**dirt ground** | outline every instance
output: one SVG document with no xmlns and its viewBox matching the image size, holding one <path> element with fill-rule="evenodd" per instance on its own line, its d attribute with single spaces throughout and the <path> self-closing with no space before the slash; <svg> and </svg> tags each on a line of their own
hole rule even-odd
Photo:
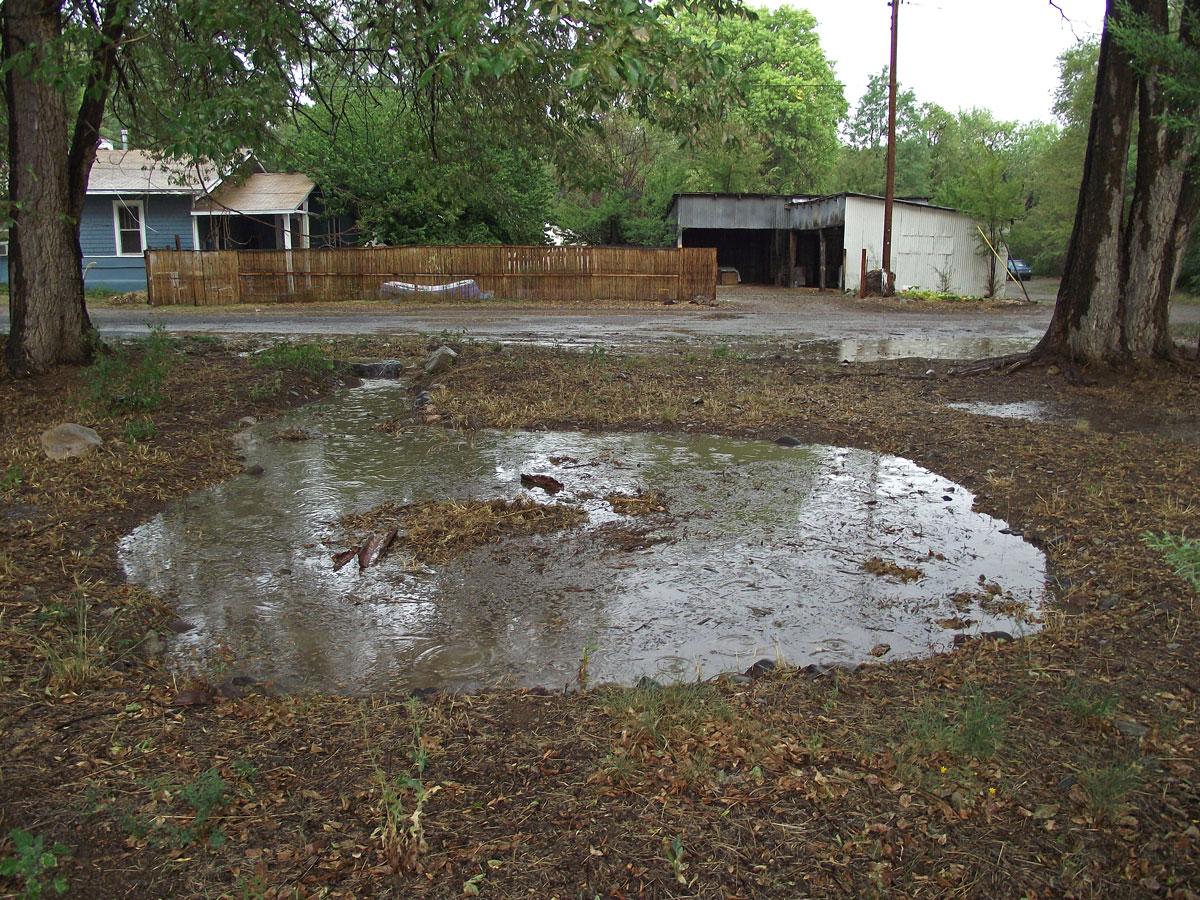
<svg viewBox="0 0 1200 900">
<path fill-rule="evenodd" d="M 72 896 L 606 896 L 858 896 L 1196 897 L 1200 889 L 1196 594 L 1142 538 L 1148 532 L 1193 532 L 1200 504 L 1197 371 L 1182 368 L 1097 375 L 1079 385 L 1048 369 L 978 377 L 953 376 L 946 362 L 855 364 L 816 360 L 783 344 L 743 350 L 703 343 L 633 352 L 567 353 L 546 348 L 459 343 L 460 363 L 439 377 L 432 404 L 445 426 L 698 431 L 816 441 L 903 455 L 974 490 L 977 509 L 1005 519 L 1048 554 L 1055 602 L 1039 635 L 1021 641 L 973 640 L 942 657 L 818 674 L 781 667 L 722 684 L 424 696 L 272 696 L 216 667 L 205 681 L 178 683 L 141 639 L 176 627 L 169 604 L 122 582 L 114 542 L 166 502 L 240 470 L 231 438 L 236 421 L 329 392 L 341 381 L 323 370 L 264 370 L 216 342 L 188 341 L 175 349 L 151 439 L 130 439 L 132 415 L 100 416 L 84 399 L 95 372 L 67 371 L 30 382 L 0 381 L 5 512 L 0 521 L 0 836 L 18 828 L 63 847 L 0 884 L 18 894 L 27 878 L 65 877 Z M 83 460 L 50 463 L 36 448 L 41 429 L 66 419 L 96 426 L 107 443 Z M 331 356 L 422 360 L 428 339 L 357 336 L 329 342 Z M 960 400 L 1055 402 L 1065 416 L 1051 424 L 973 416 L 945 405 Z"/>
</svg>

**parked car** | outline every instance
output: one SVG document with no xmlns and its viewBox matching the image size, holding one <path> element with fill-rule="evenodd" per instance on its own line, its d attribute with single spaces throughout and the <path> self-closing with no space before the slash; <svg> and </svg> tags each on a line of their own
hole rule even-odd
<svg viewBox="0 0 1200 900">
<path fill-rule="evenodd" d="M 1008 261 L 1008 268 L 1009 272 L 1014 278 L 1018 278 L 1023 281 L 1027 281 L 1031 279 L 1032 275 L 1032 269 L 1023 259 L 1017 258 L 1010 258 Z"/>
</svg>

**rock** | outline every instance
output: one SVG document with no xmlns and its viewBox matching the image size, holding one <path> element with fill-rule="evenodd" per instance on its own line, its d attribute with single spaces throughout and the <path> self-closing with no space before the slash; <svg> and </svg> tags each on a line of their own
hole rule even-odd
<svg viewBox="0 0 1200 900">
<path fill-rule="evenodd" d="M 723 673 L 719 678 L 733 685 L 744 687 L 749 686 L 753 684 L 753 678 L 740 673 Z"/>
<path fill-rule="evenodd" d="M 402 361 L 393 359 L 368 362 L 346 362 L 346 366 L 352 374 L 365 379 L 396 379 L 405 371 L 406 367 Z"/>
<path fill-rule="evenodd" d="M 1052 365 L 1047 368 L 1047 374 L 1051 376 L 1056 376 L 1061 374 L 1061 369 L 1056 365 Z"/>
<path fill-rule="evenodd" d="M 48 458 L 55 460 L 86 455 L 104 442 L 96 430 L 73 423 L 64 423 L 46 430 L 41 435 L 40 440 L 42 448 Z"/>
<path fill-rule="evenodd" d="M 183 634 L 194 630 L 195 625 L 180 618 L 177 618 L 168 623 L 167 627 L 173 634 Z"/>
<path fill-rule="evenodd" d="M 422 389 L 415 398 L 413 406 L 415 410 L 420 410 L 427 406 L 432 402 L 432 398 L 430 392 Z"/>
<path fill-rule="evenodd" d="M 424 374 L 429 377 L 446 371 L 456 363 L 458 355 L 453 349 L 444 345 L 433 352 L 427 360 L 424 366 Z"/>
<path fill-rule="evenodd" d="M 879 643 L 872 647 L 869 652 L 871 656 L 878 658 L 887 655 L 891 650 L 891 645 L 884 643 Z"/>
<path fill-rule="evenodd" d="M 436 698 L 439 692 L 437 688 L 431 687 L 419 687 L 414 689 L 409 693 L 413 699 L 428 702 Z"/>
<path fill-rule="evenodd" d="M 171 703 L 171 707 L 188 707 L 206 705 L 212 702 L 212 695 L 208 690 L 200 688 L 189 688 L 179 691 Z"/>
<path fill-rule="evenodd" d="M 1064 793 L 1068 792 L 1078 783 L 1077 778 L 1073 775 L 1068 775 L 1061 778 L 1057 784 L 1057 788 Z"/>
<path fill-rule="evenodd" d="M 990 640 L 998 642 L 1010 642 L 1014 640 L 1013 635 L 1007 632 L 998 630 L 996 631 L 981 632 L 979 636 L 982 639 Z"/>
<path fill-rule="evenodd" d="M 239 699 L 250 693 L 261 690 L 263 685 L 252 677 L 244 675 L 235 675 L 224 680 L 216 687 L 216 695 L 226 699 Z"/>
<path fill-rule="evenodd" d="M 1129 720 L 1118 719 L 1113 721 L 1114 727 L 1121 733 L 1127 736 L 1140 739 L 1146 736 L 1149 732 L 1149 728 L 1139 723 Z"/>
<path fill-rule="evenodd" d="M 792 447 L 801 446 L 802 442 L 796 437 L 789 435 L 782 435 L 775 439 L 774 443 L 780 446 L 787 447 Z"/>
<path fill-rule="evenodd" d="M 264 468 L 258 464 L 249 466 L 245 470 L 245 474 L 255 477 L 261 477 L 264 473 Z"/>
<path fill-rule="evenodd" d="M 752 679 L 758 679 L 772 672 L 777 667 L 775 662 L 766 658 L 764 658 L 757 661 L 746 670 L 743 674 Z"/>
<path fill-rule="evenodd" d="M 239 425 L 246 428 L 251 427 L 257 424 L 257 419 L 253 416 L 245 416 L 238 420 Z"/>
<path fill-rule="evenodd" d="M 1099 607 L 1104 610 L 1112 610 L 1118 607 L 1121 603 L 1120 595 L 1114 594 L 1107 595 L 1099 601 Z"/>
<path fill-rule="evenodd" d="M 662 688 L 662 684 L 655 679 L 644 675 L 639 678 L 635 684 L 635 688 L 642 690 L 657 690 Z"/>
<path fill-rule="evenodd" d="M 145 635 L 138 646 L 138 652 L 142 658 L 148 661 L 156 659 L 162 655 L 165 650 L 165 645 L 155 630 L 149 630 Z"/>
</svg>

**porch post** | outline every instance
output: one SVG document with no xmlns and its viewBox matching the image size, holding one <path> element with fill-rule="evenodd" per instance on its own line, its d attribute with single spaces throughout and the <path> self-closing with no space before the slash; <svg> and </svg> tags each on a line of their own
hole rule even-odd
<svg viewBox="0 0 1200 900">
<path fill-rule="evenodd" d="M 826 239 L 825 228 L 818 229 L 819 245 L 819 265 L 818 286 L 820 290 L 824 291 L 826 287 Z"/>
</svg>

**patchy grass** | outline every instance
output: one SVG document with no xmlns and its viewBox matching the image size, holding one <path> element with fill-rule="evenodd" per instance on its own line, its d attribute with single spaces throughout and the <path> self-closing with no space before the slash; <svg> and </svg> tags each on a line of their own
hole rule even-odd
<svg viewBox="0 0 1200 900">
<path fill-rule="evenodd" d="M 117 415 L 130 412 L 142 413 L 158 409 L 164 402 L 163 387 L 169 371 L 178 359 L 176 342 L 161 328 L 155 328 L 147 338 L 124 345 L 101 349 L 95 361 L 87 370 L 85 380 L 89 402 L 94 409 L 108 415 Z"/>
</svg>

